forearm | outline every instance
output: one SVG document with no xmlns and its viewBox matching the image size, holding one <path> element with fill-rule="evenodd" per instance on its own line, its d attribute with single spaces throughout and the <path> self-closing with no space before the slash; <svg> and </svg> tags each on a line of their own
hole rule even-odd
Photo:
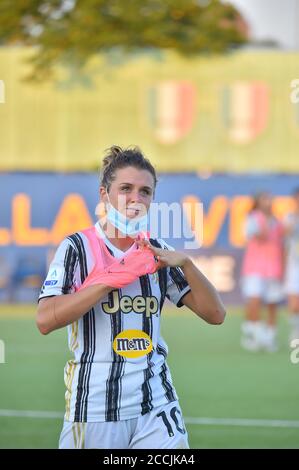
<svg viewBox="0 0 299 470">
<path fill-rule="evenodd" d="M 196 313 L 207 322 L 212 323 L 222 323 L 225 316 L 225 309 L 218 293 L 211 283 L 195 265 L 190 258 L 187 258 L 182 267 L 187 281 L 191 289 L 192 298 Z"/>
<path fill-rule="evenodd" d="M 47 334 L 57 329 L 61 328 L 70 324 L 77 320 L 91 309 L 99 300 L 107 295 L 113 288 L 105 285 L 96 285 L 87 288 L 75 293 L 55 296 L 50 298 L 42 299 L 41 300 L 38 307 L 36 323 L 39 329 L 42 334 Z"/>
</svg>

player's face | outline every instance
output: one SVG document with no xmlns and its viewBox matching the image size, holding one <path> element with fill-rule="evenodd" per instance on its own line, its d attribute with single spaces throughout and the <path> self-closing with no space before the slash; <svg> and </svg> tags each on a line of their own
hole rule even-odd
<svg viewBox="0 0 299 470">
<path fill-rule="evenodd" d="M 270 194 L 266 193 L 265 193 L 261 195 L 259 201 L 259 205 L 260 209 L 267 213 L 271 212 L 272 204 L 272 198 Z"/>
<path fill-rule="evenodd" d="M 130 166 L 116 171 L 116 178 L 112 183 L 108 194 L 109 200 L 108 199 L 106 190 L 101 193 L 102 199 L 105 202 L 110 202 L 120 212 L 128 218 L 139 217 L 146 214 L 150 206 L 154 192 L 154 181 L 153 177 L 149 171 L 135 168 Z"/>
</svg>

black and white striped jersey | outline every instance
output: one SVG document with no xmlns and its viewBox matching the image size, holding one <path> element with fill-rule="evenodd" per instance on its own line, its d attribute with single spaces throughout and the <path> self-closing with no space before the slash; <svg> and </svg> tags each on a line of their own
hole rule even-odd
<svg viewBox="0 0 299 470">
<path fill-rule="evenodd" d="M 163 268 L 156 273 L 143 276 L 131 284 L 123 288 L 113 290 L 77 321 L 67 327 L 69 347 L 74 356 L 65 366 L 64 374 L 66 389 L 66 406 L 65 419 L 70 421 L 85 422 L 117 421 L 136 417 L 150 411 L 154 408 L 177 399 L 170 372 L 166 362 L 168 348 L 160 333 L 160 323 L 162 307 L 166 297 L 178 307 L 182 306 L 182 297 L 191 290 L 180 268 Z M 78 232 L 64 239 L 57 249 L 38 299 L 75 292 L 93 268 L 93 260 L 88 240 L 83 233 Z M 96 228 L 111 254 L 116 257 L 121 257 L 124 253 L 113 245 L 106 237 L 98 223 Z M 161 239 L 150 239 L 153 245 L 168 249 L 173 249 Z"/>
</svg>

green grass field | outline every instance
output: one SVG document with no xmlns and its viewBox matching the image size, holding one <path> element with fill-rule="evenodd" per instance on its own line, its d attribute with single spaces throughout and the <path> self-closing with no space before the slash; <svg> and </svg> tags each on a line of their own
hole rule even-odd
<svg viewBox="0 0 299 470">
<path fill-rule="evenodd" d="M 239 345 L 239 335 L 241 319 L 240 310 L 231 309 L 224 324 L 220 326 L 207 325 L 190 312 L 183 309 L 175 309 L 165 312 L 162 324 L 162 332 L 169 345 L 169 363 L 188 429 L 191 448 L 299 448 L 299 364 L 292 364 L 287 343 L 288 327 L 285 311 L 280 313 L 279 331 L 280 349 L 278 353 L 249 353 L 242 351 Z M 0 311 L 0 338 L 5 344 L 5 363 L 0 365 L 0 448 L 56 448 L 63 420 L 59 417 L 39 418 L 4 415 L 13 413 L 4 410 L 29 410 L 59 412 L 64 413 L 64 398 L 63 367 L 70 354 L 67 349 L 66 330 L 61 330 L 44 337 L 37 331 L 34 320 L 34 306 L 1 306 Z M 190 423 L 190 418 L 216 418 L 214 423 Z M 235 419 L 265 420 L 264 423 L 248 421 L 236 424 Z M 226 425 L 216 419 L 228 418 Z M 285 421 L 274 424 L 273 420 Z"/>
</svg>

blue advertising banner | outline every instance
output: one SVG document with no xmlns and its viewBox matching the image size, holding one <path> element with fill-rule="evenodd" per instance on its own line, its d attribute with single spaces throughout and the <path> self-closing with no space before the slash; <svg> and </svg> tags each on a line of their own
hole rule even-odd
<svg viewBox="0 0 299 470">
<path fill-rule="evenodd" d="M 273 210 L 276 216 L 281 218 L 292 209 L 291 191 L 299 185 L 299 175 L 258 175 L 160 174 L 154 200 L 158 208 L 164 204 L 169 216 L 169 226 L 166 232 L 160 223 L 165 217 L 163 212 L 151 212 L 151 233 L 160 236 L 177 250 L 188 250 L 196 263 L 217 287 L 222 294 L 224 301 L 235 303 L 242 301 L 238 283 L 245 241 L 244 236 L 244 221 L 252 203 L 252 194 L 265 189 L 273 194 Z M 99 177 L 94 173 L 1 173 L 0 178 L 1 211 L 0 216 L 0 295 L 2 301 L 35 301 L 40 287 L 56 248 L 60 241 L 69 234 L 93 224 L 97 219 L 95 210 L 99 202 Z M 178 219 L 175 211 L 177 207 L 181 207 L 181 214 Z M 177 230 L 182 222 L 182 230 Z M 186 245 L 186 240 L 192 243 Z"/>
</svg>

